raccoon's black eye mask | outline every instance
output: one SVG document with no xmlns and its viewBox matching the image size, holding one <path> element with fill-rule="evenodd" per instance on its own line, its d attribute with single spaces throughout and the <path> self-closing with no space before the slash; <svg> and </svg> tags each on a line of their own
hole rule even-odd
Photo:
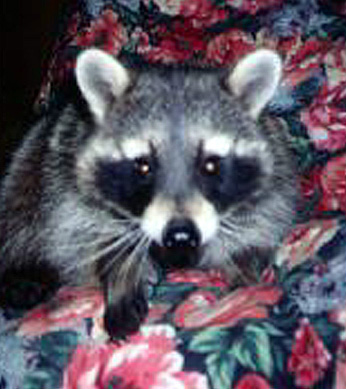
<svg viewBox="0 0 346 389">
<path fill-rule="evenodd" d="M 230 155 L 225 157 L 220 157 L 215 155 L 203 156 L 200 152 L 195 162 L 194 183 L 215 206 L 221 211 L 226 209 L 233 204 L 247 198 L 259 188 L 262 174 L 261 169 L 261 162 L 255 157 L 238 157 Z M 97 162 L 95 174 L 95 183 L 98 189 L 105 198 L 122 206 L 137 216 L 141 215 L 154 196 L 157 179 L 157 172 L 160 167 L 156 157 L 147 155 L 134 159 L 125 159 L 118 161 L 103 159 Z"/>
<path fill-rule="evenodd" d="M 208 199 L 221 211 L 235 203 L 247 198 L 259 188 L 262 174 L 261 169 L 261 162 L 255 157 L 243 157 L 229 156 L 225 157 L 211 156 L 200 156 L 197 160 L 196 178 L 198 186 Z"/>
<path fill-rule="evenodd" d="M 149 156 L 146 156 L 134 159 L 125 159 L 120 161 L 106 160 L 98 160 L 95 174 L 96 186 L 107 200 L 115 202 L 128 209 L 135 215 L 141 215 L 145 208 L 152 198 L 154 193 L 156 172 L 157 165 L 154 157 Z"/>
</svg>

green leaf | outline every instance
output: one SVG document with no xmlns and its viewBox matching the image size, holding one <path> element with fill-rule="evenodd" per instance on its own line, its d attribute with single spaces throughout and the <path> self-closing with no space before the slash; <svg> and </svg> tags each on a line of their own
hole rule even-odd
<svg viewBox="0 0 346 389">
<path fill-rule="evenodd" d="M 223 350 L 229 346 L 229 333 L 226 329 L 211 328 L 200 332 L 195 335 L 189 345 L 189 349 L 196 352 L 201 353 L 210 353 L 219 352 Z"/>
<path fill-rule="evenodd" d="M 234 363 L 235 362 L 231 363 L 229 355 L 223 352 L 219 353 L 214 353 L 209 355 L 206 359 L 207 370 L 214 389 L 229 389 L 231 386 L 231 381 L 233 380 L 234 370 Z"/>
<path fill-rule="evenodd" d="M 250 345 L 248 343 L 246 346 L 246 342 L 242 341 L 237 341 L 239 342 L 234 343 L 230 351 L 230 354 L 234 356 L 242 366 L 249 368 L 253 370 L 256 370 L 256 366 L 253 361 L 252 359 L 252 355 L 251 351 L 248 346 Z"/>
<path fill-rule="evenodd" d="M 271 377 L 273 373 L 273 361 L 268 333 L 259 325 L 249 324 L 244 330 L 243 336 L 236 342 L 233 345 L 230 352 L 239 362 L 243 366 L 250 369 L 264 374 L 269 377 Z"/>
<path fill-rule="evenodd" d="M 249 329 L 251 331 L 257 331 L 261 332 L 264 331 L 269 335 L 278 337 L 282 337 L 285 336 L 285 333 L 277 328 L 272 323 L 263 321 L 263 322 L 260 323 L 256 325 L 253 324 L 248 326 L 247 329 Z"/>
<path fill-rule="evenodd" d="M 257 371 L 264 373 L 267 377 L 271 377 L 273 372 L 273 362 L 270 347 L 269 339 L 266 333 L 258 333 L 256 337 L 255 336 L 256 348 L 255 363 Z"/>
</svg>

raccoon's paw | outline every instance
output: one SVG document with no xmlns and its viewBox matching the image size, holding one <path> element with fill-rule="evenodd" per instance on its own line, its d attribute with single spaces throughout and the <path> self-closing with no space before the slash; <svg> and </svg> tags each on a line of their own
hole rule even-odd
<svg viewBox="0 0 346 389">
<path fill-rule="evenodd" d="M 145 295 L 142 291 L 138 291 L 130 295 L 126 295 L 119 299 L 116 304 L 111 304 L 107 306 L 104 318 L 104 322 L 105 328 L 112 340 L 117 340 L 126 338 L 129 335 L 136 332 L 147 315 L 148 311 L 148 303 Z"/>
</svg>

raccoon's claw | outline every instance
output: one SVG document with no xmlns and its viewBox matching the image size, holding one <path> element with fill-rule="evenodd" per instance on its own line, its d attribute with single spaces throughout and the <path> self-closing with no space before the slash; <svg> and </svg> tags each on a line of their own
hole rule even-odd
<svg viewBox="0 0 346 389">
<path fill-rule="evenodd" d="M 116 304 L 111 304 L 107 306 L 104 318 L 104 322 L 105 328 L 112 340 L 116 340 L 123 339 L 127 336 L 139 330 L 140 325 L 145 318 L 148 312 L 148 304 L 146 298 L 143 293 L 136 293 L 131 296 L 124 296 L 122 299 L 118 300 Z"/>
</svg>

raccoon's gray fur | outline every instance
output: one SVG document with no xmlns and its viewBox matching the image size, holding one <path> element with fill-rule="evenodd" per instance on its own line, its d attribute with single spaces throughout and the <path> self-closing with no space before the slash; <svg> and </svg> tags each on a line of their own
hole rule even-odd
<svg viewBox="0 0 346 389">
<path fill-rule="evenodd" d="M 58 115 L 44 117 L 31 132 L 16 154 L 3 182 L 0 197 L 0 232 L 2 305 L 17 305 L 22 290 L 22 302 L 29 306 L 44 298 L 63 284 L 100 284 L 104 288 L 107 305 L 106 326 L 111 336 L 122 336 L 136 329 L 147 311 L 146 285 L 157 263 L 163 267 L 214 267 L 224 269 L 236 284 L 240 278 L 251 282 L 257 267 L 264 267 L 292 223 L 296 198 L 295 174 L 285 130 L 280 122 L 266 116 L 262 111 L 275 92 L 281 77 L 281 62 L 275 52 L 260 50 L 247 56 L 232 70 L 153 69 L 130 71 L 109 55 L 97 49 L 88 49 L 77 58 L 76 81 L 88 112 L 72 102 L 67 104 Z"/>
</svg>

